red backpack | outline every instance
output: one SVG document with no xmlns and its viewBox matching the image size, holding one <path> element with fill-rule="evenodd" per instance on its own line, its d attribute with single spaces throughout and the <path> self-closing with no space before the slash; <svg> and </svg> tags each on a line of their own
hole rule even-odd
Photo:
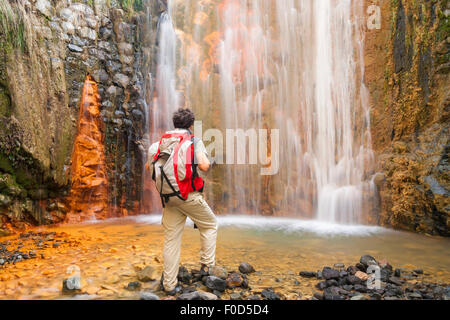
<svg viewBox="0 0 450 320">
<path fill-rule="evenodd" d="M 198 174 L 197 168 L 198 166 L 195 162 L 195 136 L 188 131 L 175 130 L 167 133 L 161 138 L 160 142 L 152 145 L 149 151 L 149 159 L 153 159 L 153 172 L 152 176 L 161 197 L 163 207 L 172 200 L 171 205 L 177 205 L 187 200 L 190 193 L 198 191 L 203 193 L 204 185 L 204 181 Z"/>
</svg>

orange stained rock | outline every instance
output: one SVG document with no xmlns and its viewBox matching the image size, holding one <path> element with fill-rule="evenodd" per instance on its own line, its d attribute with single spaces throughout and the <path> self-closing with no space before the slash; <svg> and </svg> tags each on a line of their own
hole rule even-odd
<svg viewBox="0 0 450 320">
<path fill-rule="evenodd" d="M 103 124 L 100 114 L 100 97 L 98 93 L 97 85 L 90 75 L 87 75 L 82 92 L 77 135 L 72 156 L 72 177 L 70 197 L 70 211 L 66 218 L 66 222 L 78 222 L 91 219 L 104 219 L 109 217 L 108 202 L 108 183 L 105 158 Z"/>
</svg>

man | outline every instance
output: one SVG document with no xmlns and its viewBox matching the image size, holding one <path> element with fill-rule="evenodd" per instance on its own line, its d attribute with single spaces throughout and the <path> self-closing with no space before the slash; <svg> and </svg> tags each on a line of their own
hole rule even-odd
<svg viewBox="0 0 450 320">
<path fill-rule="evenodd" d="M 161 141 L 152 145 L 149 150 L 149 169 L 153 171 L 153 175 L 157 188 L 160 193 L 163 207 L 163 214 L 162 223 L 164 230 L 164 246 L 163 250 L 164 268 L 162 283 L 166 293 L 173 296 L 181 290 L 177 285 L 177 278 L 179 267 L 182 234 L 187 216 L 193 221 L 200 232 L 201 240 L 201 269 L 205 271 L 211 266 L 215 264 L 215 256 L 217 232 L 218 227 L 216 218 L 203 196 L 203 180 L 197 175 L 197 169 L 206 172 L 210 169 L 210 162 L 204 144 L 200 139 L 193 137 L 192 130 L 195 119 L 193 112 L 188 109 L 180 109 L 173 114 L 173 124 L 176 129 L 168 132 L 162 137 Z M 183 162 L 192 153 L 194 163 Z M 189 153 L 190 147 L 193 152 Z"/>
</svg>

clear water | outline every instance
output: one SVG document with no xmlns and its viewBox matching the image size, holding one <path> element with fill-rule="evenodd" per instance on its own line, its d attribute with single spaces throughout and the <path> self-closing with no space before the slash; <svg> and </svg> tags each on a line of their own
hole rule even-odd
<svg viewBox="0 0 450 320">
<path fill-rule="evenodd" d="M 408 270 L 421 268 L 425 271 L 424 280 L 444 284 L 450 282 L 450 239 L 432 237 L 374 227 L 336 225 L 327 223 L 280 218 L 272 219 L 244 216 L 218 217 L 220 225 L 217 246 L 217 264 L 235 271 L 241 262 L 251 263 L 259 273 L 250 276 L 250 284 L 254 291 L 272 287 L 294 300 L 300 291 L 304 300 L 314 294 L 317 281 L 299 278 L 298 271 L 316 271 L 336 263 L 355 264 L 363 254 L 370 254 L 379 260 L 386 259 L 396 268 Z M 40 228 L 34 231 L 48 231 L 65 232 L 68 238 L 78 245 L 62 243 L 60 247 L 43 249 L 46 259 L 36 259 L 26 260 L 0 270 L 0 299 L 66 299 L 72 297 L 61 295 L 62 281 L 68 277 L 67 271 L 70 266 L 80 267 L 84 293 L 74 298 L 81 299 L 137 299 L 138 293 L 125 290 L 128 283 L 137 280 L 135 270 L 150 264 L 162 273 L 162 257 L 163 231 L 160 224 L 161 216 L 156 215 L 56 227 Z M 200 238 L 198 231 L 188 222 L 183 235 L 181 262 L 190 269 L 199 267 Z M 142 289 L 155 290 L 156 283 L 144 283 Z"/>
</svg>

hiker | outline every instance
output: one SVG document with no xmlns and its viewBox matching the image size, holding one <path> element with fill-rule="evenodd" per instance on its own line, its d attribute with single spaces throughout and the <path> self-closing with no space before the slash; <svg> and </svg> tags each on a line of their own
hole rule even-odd
<svg viewBox="0 0 450 320">
<path fill-rule="evenodd" d="M 215 256 L 217 232 L 218 227 L 216 217 L 203 197 L 204 180 L 199 176 L 198 169 L 206 173 L 210 168 L 210 162 L 203 142 L 192 134 L 192 130 L 195 119 L 194 113 L 190 110 L 181 108 L 173 114 L 173 124 L 176 129 L 168 132 L 162 137 L 160 142 L 155 143 L 150 147 L 148 166 L 157 189 L 160 193 L 163 210 L 162 224 L 164 229 L 164 246 L 163 250 L 164 270 L 162 280 L 162 284 L 165 292 L 170 295 L 176 295 L 181 289 L 177 284 L 177 279 L 179 268 L 182 234 L 187 216 L 191 219 L 200 232 L 201 240 L 201 270 L 207 272 L 209 268 L 215 264 Z"/>
</svg>

